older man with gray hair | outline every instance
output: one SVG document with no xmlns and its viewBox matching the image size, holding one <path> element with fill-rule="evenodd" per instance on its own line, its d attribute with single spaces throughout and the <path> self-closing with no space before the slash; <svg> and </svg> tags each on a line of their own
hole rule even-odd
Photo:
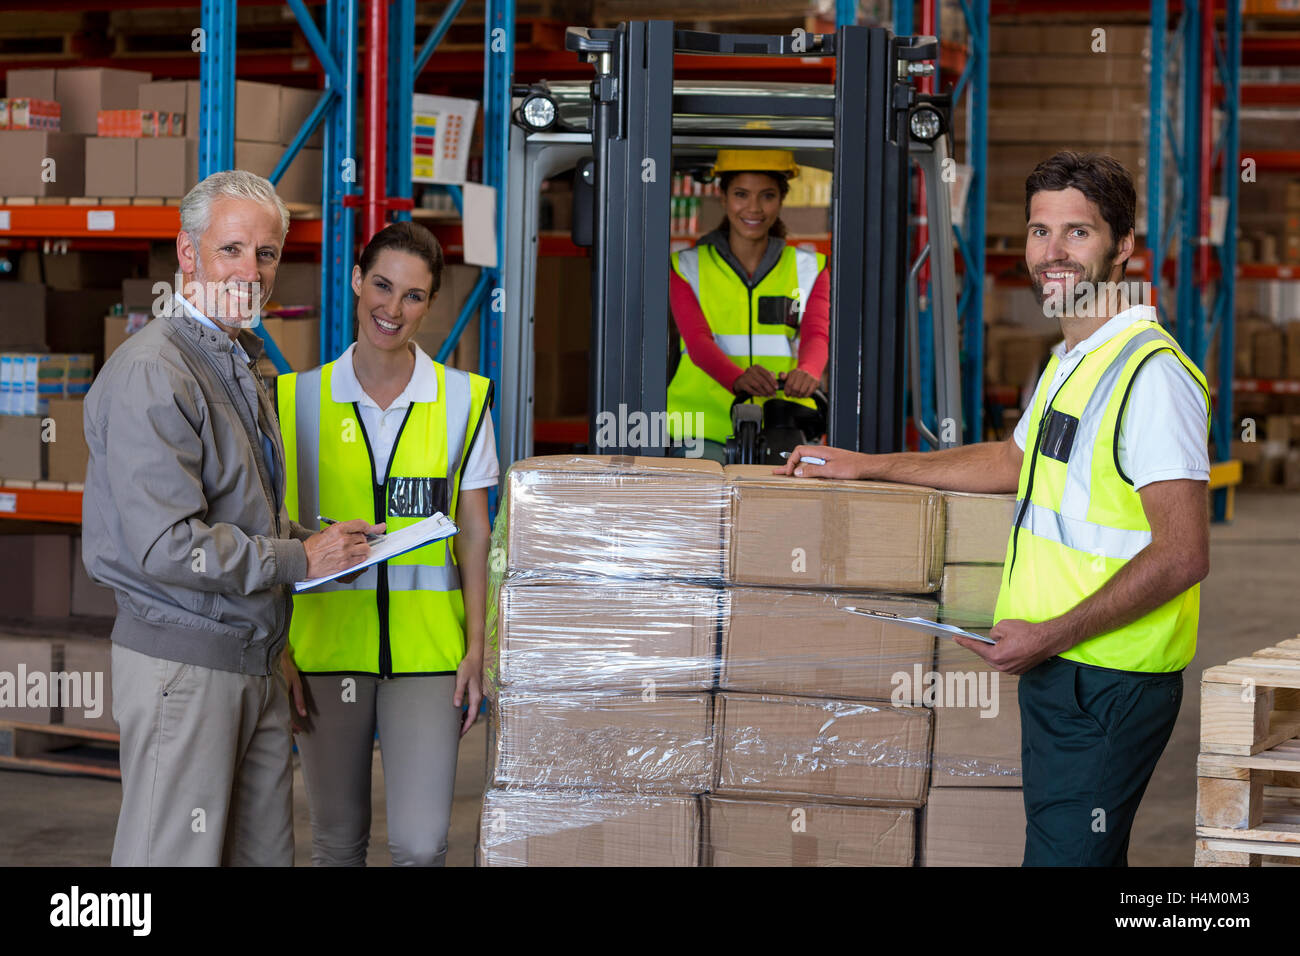
<svg viewBox="0 0 1300 956">
<path fill-rule="evenodd" d="M 112 858 L 113 865 L 291 865 L 293 861 L 291 744 L 288 697 L 278 663 L 288 630 L 291 583 L 349 568 L 369 552 L 364 535 L 383 528 L 349 520 L 314 535 L 289 520 L 284 503 L 285 465 L 275 408 L 255 367 L 263 346 L 252 329 L 271 290 L 289 224 L 288 210 L 266 179 L 237 169 L 211 174 L 184 198 L 176 245 L 182 286 L 167 309 L 116 351 L 97 377 L 85 403 L 84 422 L 90 457 L 83 501 L 83 557 L 90 576 L 115 590 L 118 612 L 112 635 L 113 713 L 120 727 L 123 797 Z"/>
</svg>

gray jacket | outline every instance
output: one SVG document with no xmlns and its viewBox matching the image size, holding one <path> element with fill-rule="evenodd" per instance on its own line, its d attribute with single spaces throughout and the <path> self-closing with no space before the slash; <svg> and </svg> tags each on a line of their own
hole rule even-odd
<svg viewBox="0 0 1300 956">
<path fill-rule="evenodd" d="M 306 554 L 302 541 L 311 533 L 290 522 L 284 504 L 284 452 L 274 408 L 259 375 L 240 360 L 229 337 L 182 314 L 161 316 L 127 339 L 104 366 L 85 400 L 84 421 L 89 459 L 83 502 L 83 559 L 90 577 L 114 589 L 119 610 L 112 635 L 115 642 L 150 656 L 244 674 L 269 675 L 286 639 L 291 608 L 289 584 L 306 577 Z M 263 349 L 260 338 L 246 330 L 239 340 L 255 364 Z M 269 474 L 259 431 L 272 438 L 275 479 Z"/>
</svg>

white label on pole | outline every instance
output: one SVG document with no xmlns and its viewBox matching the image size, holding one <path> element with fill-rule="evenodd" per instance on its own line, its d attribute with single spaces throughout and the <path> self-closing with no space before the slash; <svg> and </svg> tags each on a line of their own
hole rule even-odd
<svg viewBox="0 0 1300 956">
<path fill-rule="evenodd" d="M 112 231 L 115 227 L 115 214 L 113 210 L 89 210 L 87 213 L 87 229 L 93 231 Z"/>
<path fill-rule="evenodd" d="M 13 513 L 17 511 L 17 494 L 4 492 L 0 494 L 0 513 Z"/>
<path fill-rule="evenodd" d="M 10 221 L 10 210 L 0 210 L 0 230 L 8 230 L 11 228 Z"/>
</svg>

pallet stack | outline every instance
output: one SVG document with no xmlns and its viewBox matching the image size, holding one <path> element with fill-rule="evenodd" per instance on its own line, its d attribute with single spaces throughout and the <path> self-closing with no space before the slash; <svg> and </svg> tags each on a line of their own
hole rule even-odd
<svg viewBox="0 0 1300 956">
<path fill-rule="evenodd" d="M 846 606 L 935 619 L 945 551 L 944 495 L 926 488 L 859 482 L 809 482 L 772 476 L 769 469 L 686 460 L 591 457 L 530 459 L 512 467 L 494 544 L 505 561 L 488 619 L 494 743 L 480 836 L 480 860 L 489 865 L 957 865 L 1018 863 L 1023 840 L 1014 685 L 989 701 L 990 677 L 977 657 L 953 645 L 936 651 L 935 638 L 894 623 L 847 614 Z M 996 497 L 962 516 L 957 537 L 981 554 L 1004 548 L 1010 521 L 980 521 L 1010 508 Z M 957 704 L 943 690 L 958 687 L 971 697 Z"/>
<path fill-rule="evenodd" d="M 1201 686 L 1201 753 L 1198 759 L 1195 865 L 1220 867 L 1300 864 L 1300 640 L 1300 636 L 1204 671 Z"/>
</svg>

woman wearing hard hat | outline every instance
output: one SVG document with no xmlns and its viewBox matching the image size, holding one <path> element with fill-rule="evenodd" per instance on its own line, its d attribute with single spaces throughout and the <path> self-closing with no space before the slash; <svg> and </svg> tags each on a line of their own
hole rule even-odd
<svg viewBox="0 0 1300 956">
<path fill-rule="evenodd" d="M 667 390 L 670 427 L 684 431 L 686 439 L 704 438 L 704 456 L 725 462 L 725 442 L 732 433 L 731 405 L 737 397 L 760 404 L 776 396 L 811 407 L 829 352 L 829 276 L 824 255 L 789 246 L 779 214 L 791 179 L 800 173 L 791 151 L 720 150 L 713 171 L 720 181 L 725 218 L 718 228 L 700 238 L 694 247 L 671 255 L 670 306 L 681 340 L 681 359 Z M 696 412 L 702 417 L 702 428 L 696 427 Z M 681 431 L 672 435 L 680 444 Z"/>
</svg>

